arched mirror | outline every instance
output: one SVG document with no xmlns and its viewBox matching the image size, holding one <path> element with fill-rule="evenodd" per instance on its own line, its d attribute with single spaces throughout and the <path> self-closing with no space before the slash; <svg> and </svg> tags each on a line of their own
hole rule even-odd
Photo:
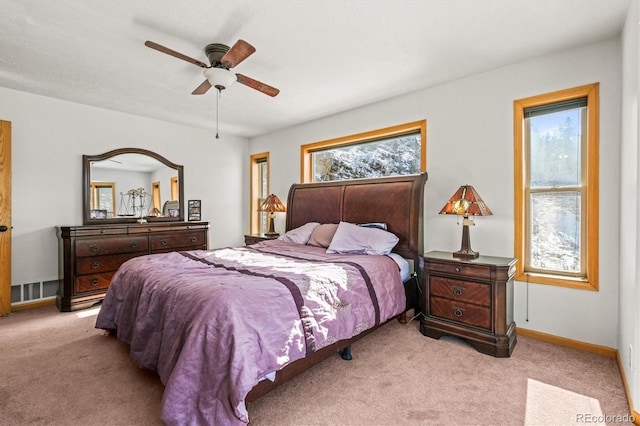
<svg viewBox="0 0 640 426">
<path fill-rule="evenodd" d="M 83 188 L 84 224 L 99 224 L 153 221 L 184 221 L 183 166 L 175 164 L 154 152 L 136 148 L 121 148 L 97 155 L 83 155 Z"/>
</svg>

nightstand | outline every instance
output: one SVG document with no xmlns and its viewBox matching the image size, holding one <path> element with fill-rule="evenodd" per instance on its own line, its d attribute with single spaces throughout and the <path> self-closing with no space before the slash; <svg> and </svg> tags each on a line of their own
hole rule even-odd
<svg viewBox="0 0 640 426">
<path fill-rule="evenodd" d="M 438 339 L 445 335 L 455 336 L 466 340 L 480 352 L 497 357 L 510 357 L 516 342 L 516 327 L 513 317 L 513 280 L 517 259 L 500 257 L 480 256 L 475 259 L 457 259 L 449 252 L 436 251 L 425 254 L 424 277 L 422 287 L 423 314 L 420 323 L 420 330 L 423 335 Z"/>
<path fill-rule="evenodd" d="M 244 235 L 245 245 L 250 245 L 255 244 L 262 241 L 268 240 L 275 239 L 279 237 L 279 235 L 271 236 L 263 234 L 246 234 Z"/>
</svg>

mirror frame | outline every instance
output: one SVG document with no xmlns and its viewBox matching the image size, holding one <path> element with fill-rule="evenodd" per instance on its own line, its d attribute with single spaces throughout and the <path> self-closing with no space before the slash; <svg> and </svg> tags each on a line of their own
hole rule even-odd
<svg viewBox="0 0 640 426">
<path fill-rule="evenodd" d="M 122 148 L 95 155 L 83 155 L 83 225 L 135 223 L 141 218 L 137 217 L 122 217 L 102 219 L 90 218 L 91 194 L 91 163 L 97 161 L 103 161 L 118 155 L 125 154 L 138 154 L 152 157 L 168 167 L 176 170 L 178 175 L 179 205 L 179 213 L 178 217 L 144 217 L 149 222 L 179 222 L 184 221 L 185 216 L 184 209 L 184 195 L 183 166 L 174 163 L 154 152 L 148 150 L 137 148 Z"/>
</svg>

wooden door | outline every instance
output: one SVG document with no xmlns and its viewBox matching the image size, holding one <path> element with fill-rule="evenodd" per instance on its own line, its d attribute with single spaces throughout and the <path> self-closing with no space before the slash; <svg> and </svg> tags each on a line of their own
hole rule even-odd
<svg viewBox="0 0 640 426">
<path fill-rule="evenodd" d="M 5 315 L 11 312 L 11 123 L 7 121 L 0 121 L 0 315 Z"/>
</svg>

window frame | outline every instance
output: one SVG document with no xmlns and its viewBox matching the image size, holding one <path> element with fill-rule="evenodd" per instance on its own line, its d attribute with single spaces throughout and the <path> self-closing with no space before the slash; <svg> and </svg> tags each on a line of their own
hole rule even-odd
<svg viewBox="0 0 640 426">
<path fill-rule="evenodd" d="M 155 181 L 151 183 L 152 193 L 152 198 L 153 208 L 158 210 L 156 211 L 161 212 L 162 205 L 161 196 L 160 185 L 160 181 Z M 154 213 L 156 213 L 155 210 Z"/>
<path fill-rule="evenodd" d="M 515 241 L 514 254 L 519 260 L 516 265 L 515 280 L 535 283 L 595 291 L 599 290 L 599 246 L 598 242 L 599 222 L 599 191 L 598 187 L 599 169 L 599 82 L 573 88 L 521 99 L 514 101 L 514 129 L 515 207 L 514 211 Z M 585 230 L 581 260 L 584 267 L 584 276 L 576 277 L 527 270 L 527 227 L 530 220 L 526 209 L 528 193 L 526 189 L 528 176 L 527 157 L 527 142 L 524 109 L 566 101 L 583 97 L 587 98 L 586 116 L 587 124 L 586 147 L 581 144 L 582 167 L 586 168 L 584 180 L 580 186 L 586 186 L 581 209 L 581 220 Z"/>
<path fill-rule="evenodd" d="M 170 183 L 171 201 L 176 201 L 178 200 L 182 202 L 184 201 L 179 199 L 179 189 L 178 176 L 175 176 L 170 178 Z"/>
<path fill-rule="evenodd" d="M 270 178 L 270 156 L 269 152 L 264 152 L 250 155 L 250 200 L 249 205 L 250 211 L 249 215 L 250 221 L 249 229 L 251 234 L 263 234 L 267 229 L 260 229 L 260 214 L 266 215 L 266 212 L 259 212 L 258 208 L 261 201 L 259 197 L 260 193 L 260 187 L 259 176 L 260 178 L 259 168 L 261 163 L 266 163 L 267 196 L 269 194 Z"/>
<path fill-rule="evenodd" d="M 107 210 L 107 214 L 111 214 L 110 218 L 116 216 L 116 206 L 115 183 L 113 182 L 90 182 L 90 189 L 92 194 L 91 201 L 91 209 L 99 209 L 99 189 L 111 189 L 111 208 Z"/>
<path fill-rule="evenodd" d="M 313 152 L 334 148 L 360 144 L 371 142 L 381 139 L 400 136 L 419 131 L 421 136 L 421 149 L 420 172 L 423 173 L 426 171 L 426 140 L 427 136 L 426 131 L 426 119 L 385 128 L 332 139 L 301 145 L 301 183 L 308 183 L 313 182 L 313 177 L 312 156 Z"/>
</svg>

